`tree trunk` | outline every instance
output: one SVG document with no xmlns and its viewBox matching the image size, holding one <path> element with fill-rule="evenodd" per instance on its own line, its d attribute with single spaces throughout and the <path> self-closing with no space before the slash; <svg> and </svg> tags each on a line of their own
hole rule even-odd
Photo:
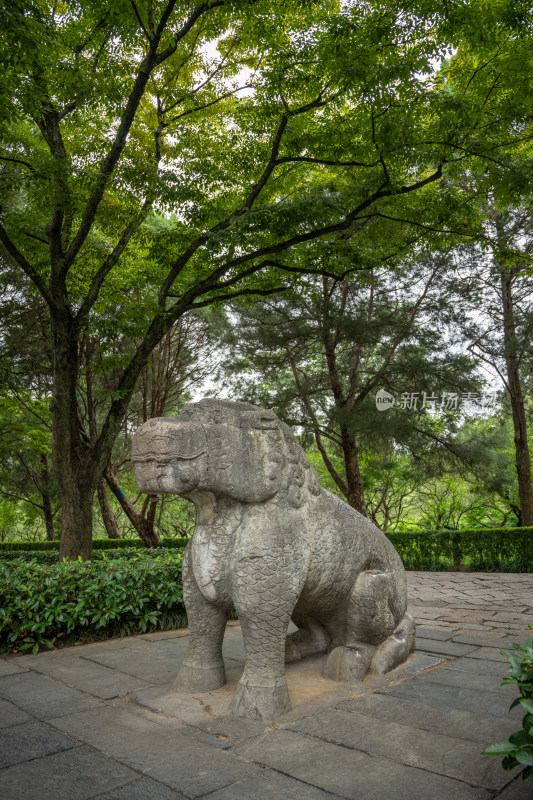
<svg viewBox="0 0 533 800">
<path fill-rule="evenodd" d="M 52 505 L 49 497 L 47 494 L 43 494 L 43 510 L 46 529 L 46 537 L 48 541 L 54 541 L 56 537 L 55 534 L 55 529 L 53 515 Z"/>
<path fill-rule="evenodd" d="M 49 486 L 49 480 L 48 461 L 47 456 L 43 453 L 41 457 L 40 483 L 42 500 L 42 504 L 46 530 L 46 537 L 48 541 L 55 541 L 55 533 L 54 518 L 52 504 L 50 497 Z"/>
<path fill-rule="evenodd" d="M 59 557 L 75 560 L 80 556 L 84 559 L 90 558 L 92 551 L 92 512 L 93 498 L 99 481 L 98 466 L 94 459 L 90 445 L 83 438 L 79 420 L 76 387 L 78 372 L 78 327 L 68 309 L 55 312 L 52 320 L 53 392 L 51 404 L 54 470 L 59 485 L 62 514 L 62 524 Z"/>
<path fill-rule="evenodd" d="M 150 547 L 156 547 L 160 545 L 160 536 L 154 528 L 155 512 L 158 498 L 150 497 L 149 512 L 146 518 L 143 513 L 137 512 L 132 504 L 121 489 L 112 467 L 110 463 L 105 472 L 105 478 L 127 517 L 143 541 Z"/>
<path fill-rule="evenodd" d="M 94 489 L 92 489 L 81 481 L 72 481 L 70 492 L 64 488 L 61 492 L 62 514 L 62 528 L 59 552 L 59 560 L 66 558 L 70 560 L 77 560 L 79 555 L 84 560 L 89 559 L 92 553 L 92 513 Z"/>
<path fill-rule="evenodd" d="M 118 539 L 122 538 L 116 521 L 111 508 L 107 494 L 106 484 L 103 478 L 98 485 L 97 493 L 102 519 L 109 539 Z"/>
<path fill-rule="evenodd" d="M 345 466 L 347 489 L 347 501 L 355 510 L 367 517 L 367 510 L 362 479 L 360 471 L 358 456 L 354 440 L 346 431 L 342 431 L 342 447 Z"/>
<path fill-rule="evenodd" d="M 500 265 L 501 291 L 504 320 L 504 337 L 505 359 L 514 430 L 515 461 L 518 483 L 518 491 L 521 513 L 521 526 L 533 526 L 533 489 L 531 471 L 531 462 L 527 434 L 527 425 L 520 373 L 512 288 L 512 273 L 510 268 Z"/>
</svg>

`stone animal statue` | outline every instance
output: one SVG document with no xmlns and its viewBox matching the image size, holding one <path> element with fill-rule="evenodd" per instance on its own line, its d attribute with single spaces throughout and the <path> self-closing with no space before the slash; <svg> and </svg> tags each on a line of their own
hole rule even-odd
<svg viewBox="0 0 533 800">
<path fill-rule="evenodd" d="M 183 574 L 184 599 L 189 621 L 189 649 L 174 686 L 180 692 L 207 692 L 225 685 L 225 673 L 221 650 L 228 611 L 236 610 L 241 623 L 246 655 L 245 669 L 230 707 L 234 715 L 269 719 L 291 710 L 284 664 L 313 653 L 328 652 L 323 673 L 329 679 L 347 682 L 361 682 L 368 671 L 382 675 L 407 659 L 414 646 L 414 622 L 406 612 L 406 575 L 399 556 L 384 534 L 366 518 L 323 488 L 289 427 L 270 411 L 245 403 L 208 399 L 186 405 L 177 417 L 149 419 L 134 435 L 132 455 L 137 482 L 142 492 L 178 494 L 194 502 L 196 509 L 196 527 L 184 555 Z M 291 618 L 299 630 L 286 636 Z"/>
</svg>

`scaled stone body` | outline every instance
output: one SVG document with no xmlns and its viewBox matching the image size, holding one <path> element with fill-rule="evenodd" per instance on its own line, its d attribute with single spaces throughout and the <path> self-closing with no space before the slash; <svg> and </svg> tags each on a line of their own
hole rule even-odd
<svg viewBox="0 0 533 800">
<path fill-rule="evenodd" d="M 383 674 L 404 661 L 414 647 L 414 623 L 406 611 L 406 577 L 400 558 L 388 539 L 367 519 L 321 487 L 316 474 L 291 431 L 274 413 L 246 403 L 208 399 L 185 406 L 178 417 L 148 420 L 134 435 L 132 457 L 139 487 L 143 492 L 179 494 L 195 503 L 197 514 L 195 532 L 185 551 L 183 567 L 184 598 L 189 620 L 190 649 L 176 679 L 176 691 L 190 692 L 212 691 L 226 683 L 221 648 L 228 611 L 235 609 L 241 622 L 246 654 L 246 666 L 232 704 L 232 714 L 269 719 L 290 710 L 284 664 L 310 654 L 328 651 L 323 675 L 336 681 L 361 682 L 368 671 Z M 300 630 L 287 637 L 287 628 L 291 618 Z"/>
</svg>

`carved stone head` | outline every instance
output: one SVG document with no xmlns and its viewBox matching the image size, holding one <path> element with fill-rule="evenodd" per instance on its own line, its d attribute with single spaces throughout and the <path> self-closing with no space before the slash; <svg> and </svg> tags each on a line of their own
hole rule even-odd
<svg viewBox="0 0 533 800">
<path fill-rule="evenodd" d="M 142 491 L 149 493 L 168 493 L 191 497 L 195 492 L 208 491 L 244 502 L 262 502 L 276 494 L 282 483 L 286 461 L 285 435 L 281 423 L 274 413 L 248 404 L 217 400 L 204 400 L 186 406 L 176 418 L 152 418 L 136 432 L 133 439 L 132 455 L 137 483 Z"/>
</svg>

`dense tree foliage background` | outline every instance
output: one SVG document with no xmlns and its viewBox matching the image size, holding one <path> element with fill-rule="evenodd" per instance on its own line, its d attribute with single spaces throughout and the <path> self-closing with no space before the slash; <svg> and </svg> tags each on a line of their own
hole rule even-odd
<svg viewBox="0 0 533 800">
<path fill-rule="evenodd" d="M 212 349 L 221 344 L 246 380 L 236 392 L 272 405 L 299 427 L 312 457 L 314 448 L 334 489 L 386 527 L 414 520 L 454 527 L 466 520 L 533 523 L 533 502 L 527 433 L 531 410 L 531 312 L 527 293 L 530 251 L 533 30 L 527 3 L 506 0 L 369 2 L 222 0 L 200 3 L 172 0 L 61 2 L 6 0 L 0 10 L 0 44 L 6 63 L 0 82 L 0 254 L 3 279 L 0 436 L 1 531 L 61 534 L 60 557 L 90 557 L 95 501 L 99 508 L 98 523 L 112 536 L 123 535 L 125 522 L 152 545 L 170 525 L 187 525 L 181 508 L 157 498 L 138 498 L 128 472 L 128 437 L 145 416 L 176 413 L 217 358 Z M 372 395 L 377 389 L 409 395 L 418 390 L 467 393 L 484 389 L 479 364 L 489 362 L 504 382 L 494 414 L 473 420 L 457 409 L 401 408 L 379 418 Z M 472 511 L 436 513 L 449 495 L 469 498 Z M 230 311 L 224 323 L 220 308 L 244 299 Z M 499 301 L 489 301 L 489 272 Z M 211 378 L 211 391 L 219 391 L 223 380 Z M 109 505 L 109 486 L 121 507 Z"/>
</svg>

